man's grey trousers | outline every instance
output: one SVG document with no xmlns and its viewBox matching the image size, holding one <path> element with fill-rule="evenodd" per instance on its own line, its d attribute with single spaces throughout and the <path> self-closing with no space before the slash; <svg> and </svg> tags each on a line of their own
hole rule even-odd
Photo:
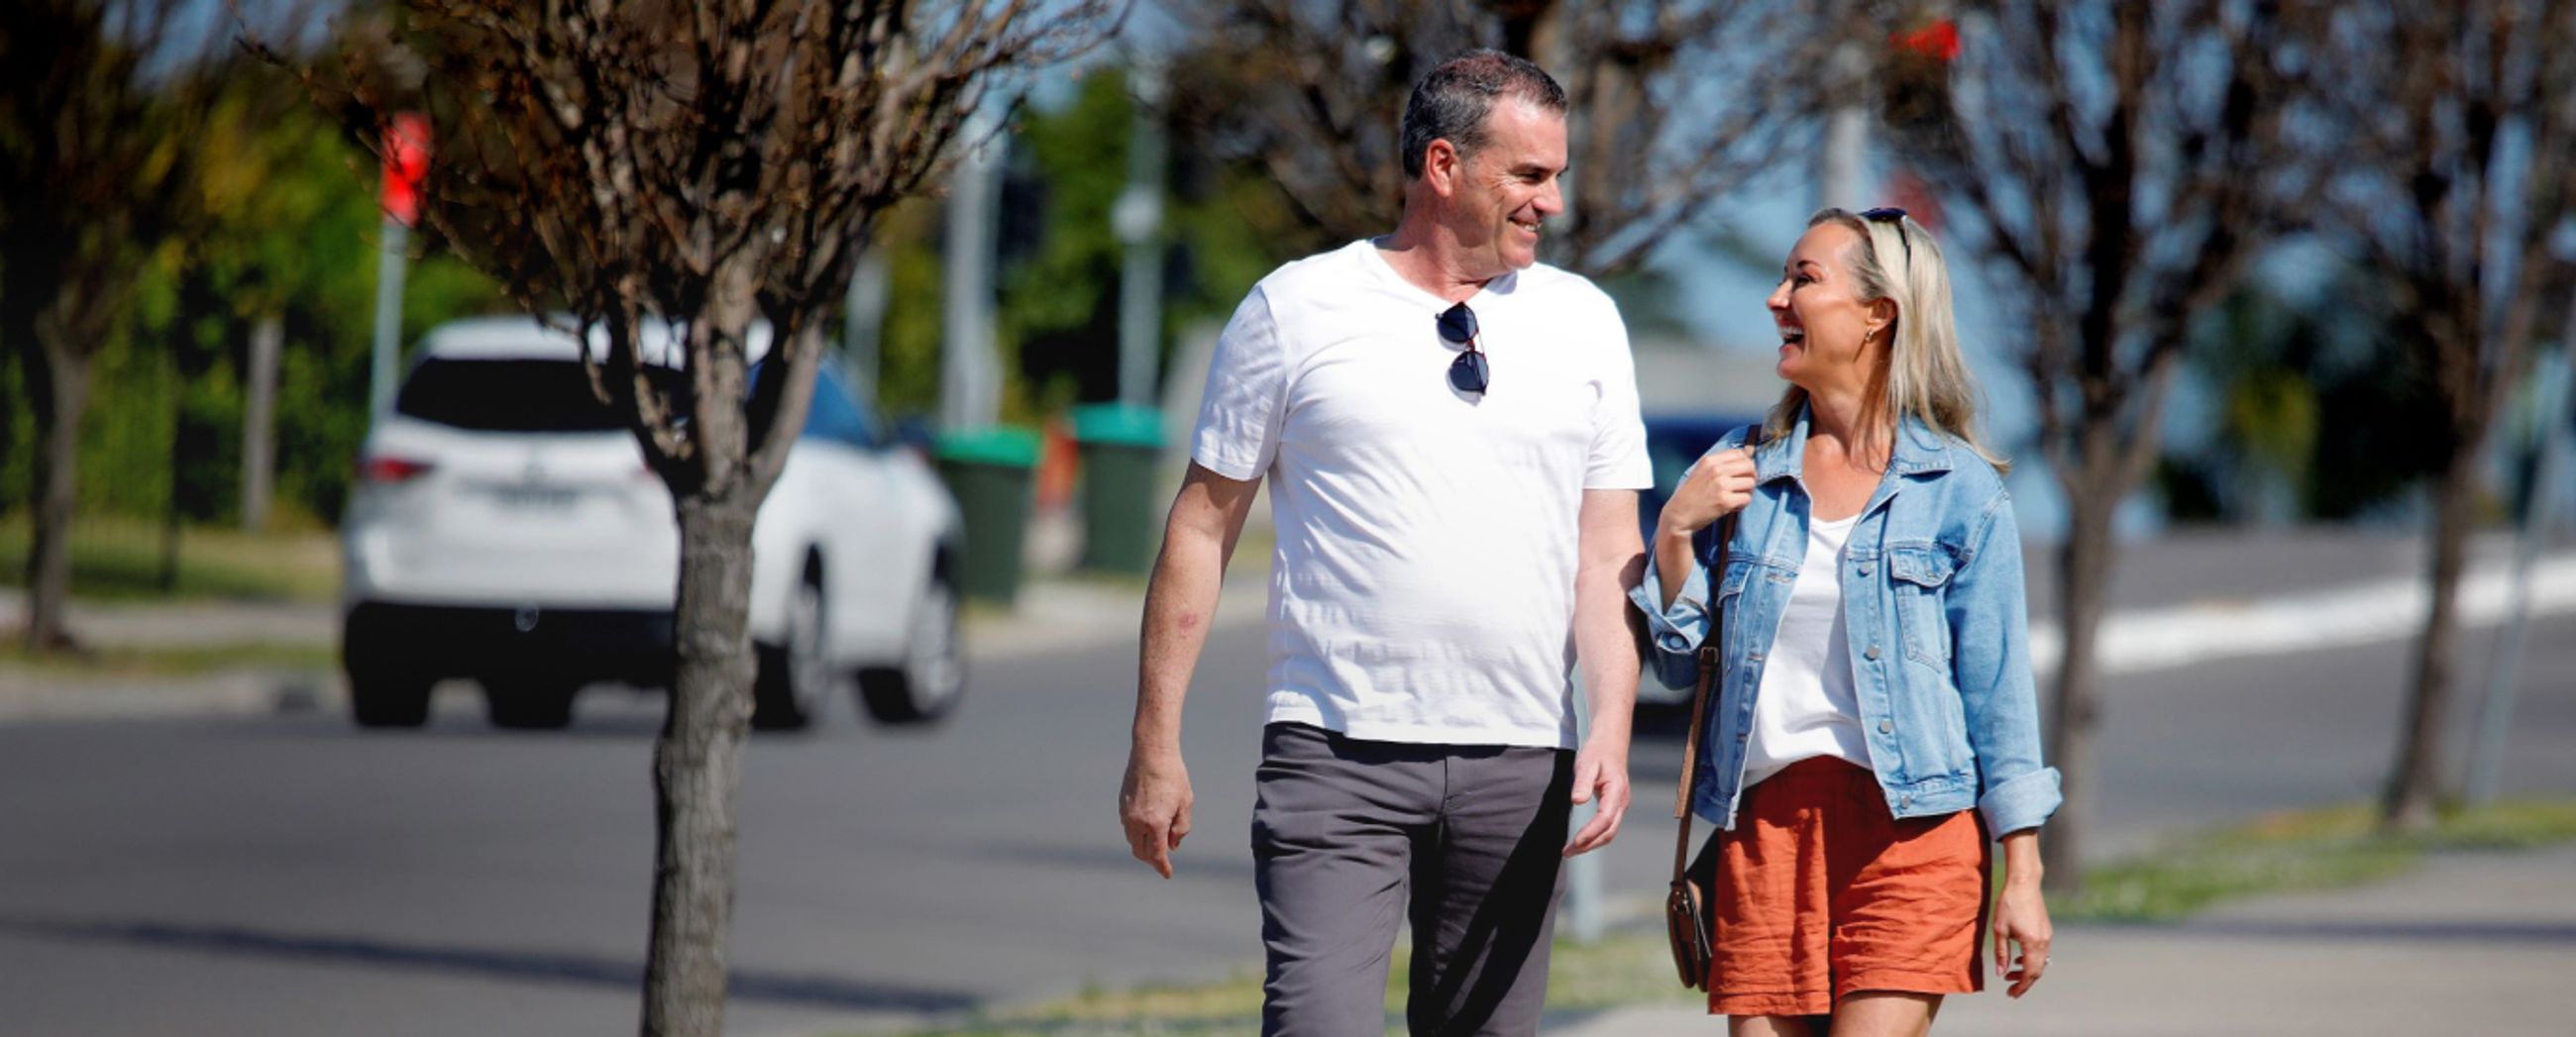
<svg viewBox="0 0 2576 1037">
<path fill-rule="evenodd" d="M 1266 728 L 1251 832 L 1267 956 L 1263 1033 L 1280 1037 L 1375 1037 L 1385 1032 L 1384 996 L 1392 945 L 1408 910 L 1414 933 L 1408 1025 L 1412 1035 L 1535 1034 L 1544 1000 L 1553 915 L 1570 810 L 1573 753 L 1554 748 L 1411 744 L 1358 740 L 1303 724 L 1275 723 Z"/>
</svg>

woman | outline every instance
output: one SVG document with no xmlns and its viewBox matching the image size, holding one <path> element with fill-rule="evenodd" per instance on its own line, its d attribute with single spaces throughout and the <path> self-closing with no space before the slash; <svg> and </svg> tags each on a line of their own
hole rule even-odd
<svg viewBox="0 0 2576 1037">
<path fill-rule="evenodd" d="M 1979 956 L 1993 843 L 2001 843 L 2005 878 L 1991 917 L 1996 964 L 2017 998 L 2045 973 L 2052 930 L 2041 894 L 2037 828 L 2061 803 L 2057 774 L 2040 761 L 2018 532 L 1997 459 L 1974 438 L 1975 387 L 1955 340 L 1948 280 L 1939 246 L 1900 210 L 1823 210 L 1810 221 L 1768 302 L 1782 338 L 1778 371 L 1790 384 L 1751 450 L 1733 433 L 1693 468 L 1662 511 L 1646 576 L 1634 597 L 1650 621 L 1660 677 L 1675 688 L 1693 685 L 1702 638 L 1717 636 L 1718 681 L 1693 792 L 1694 810 L 1720 829 L 1711 1007 L 1736 1035 L 1925 1033 L 1945 994 L 1983 989 Z M 1710 532 L 1726 514 L 1740 514 L 1722 554 Z"/>
</svg>

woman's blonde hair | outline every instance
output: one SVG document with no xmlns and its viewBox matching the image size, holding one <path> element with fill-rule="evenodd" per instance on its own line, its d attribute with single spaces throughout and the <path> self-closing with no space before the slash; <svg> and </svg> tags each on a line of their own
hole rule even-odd
<svg viewBox="0 0 2576 1037">
<path fill-rule="evenodd" d="M 1899 213 L 1890 218 L 1877 209 L 1870 218 L 1839 208 L 1825 208 L 1810 218 L 1809 229 L 1832 221 L 1854 231 L 1859 241 L 1846 255 L 1862 301 L 1891 300 L 1898 310 L 1884 374 L 1885 404 L 1893 416 L 1912 416 L 1934 430 L 1955 437 L 2000 472 L 2008 471 L 2010 462 L 1981 443 L 1977 427 L 1979 389 L 1961 353 L 1955 329 L 1950 282 L 1941 248 L 1919 224 Z M 1788 433 L 1808 400 L 1806 390 L 1792 384 L 1769 414 L 1764 438 L 1774 440 Z M 1892 276 L 1885 257 L 1895 258 L 1902 276 Z"/>
</svg>

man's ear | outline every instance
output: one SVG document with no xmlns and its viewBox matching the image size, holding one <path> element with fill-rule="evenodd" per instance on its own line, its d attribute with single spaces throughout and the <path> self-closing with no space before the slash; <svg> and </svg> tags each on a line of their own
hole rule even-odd
<svg viewBox="0 0 2576 1037">
<path fill-rule="evenodd" d="M 1454 144 L 1445 138 L 1435 138 L 1426 146 L 1423 164 L 1423 181 L 1438 195 L 1444 198 L 1456 193 L 1463 171 L 1463 158 Z"/>
</svg>

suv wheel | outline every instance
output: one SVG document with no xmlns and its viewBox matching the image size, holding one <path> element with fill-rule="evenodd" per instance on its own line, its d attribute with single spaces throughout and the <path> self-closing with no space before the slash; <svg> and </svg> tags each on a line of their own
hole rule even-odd
<svg viewBox="0 0 2576 1037">
<path fill-rule="evenodd" d="M 890 724 L 930 723 L 952 713 L 964 691 L 964 661 L 959 632 L 960 601 L 950 575 L 943 569 L 933 575 L 912 618 L 900 667 L 870 667 L 859 672 L 860 694 L 866 709 L 878 721 Z"/>
<path fill-rule="evenodd" d="M 807 727 L 817 716 L 834 676 L 825 650 L 825 597 L 817 574 L 809 572 L 789 601 L 784 644 L 758 646 L 752 727 L 764 730 L 795 730 Z"/>
<path fill-rule="evenodd" d="M 573 679 L 549 676 L 510 675 L 483 677 L 480 681 L 485 695 L 488 718 L 494 726 L 511 729 L 562 729 L 570 723 L 574 701 L 582 683 Z"/>
<path fill-rule="evenodd" d="M 417 728 L 424 724 L 428 715 L 433 682 L 426 679 L 374 673 L 352 672 L 349 676 L 349 703 L 354 723 L 363 728 Z"/>
</svg>

